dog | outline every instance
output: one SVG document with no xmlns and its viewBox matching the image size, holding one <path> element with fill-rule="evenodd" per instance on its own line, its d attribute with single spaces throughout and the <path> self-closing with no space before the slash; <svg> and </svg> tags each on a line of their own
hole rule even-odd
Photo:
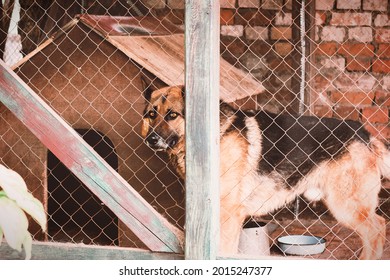
<svg viewBox="0 0 390 280">
<path fill-rule="evenodd" d="M 312 116 L 293 117 L 287 114 L 276 114 L 265 111 L 239 110 L 221 101 L 220 106 L 220 242 L 219 254 L 224 255 L 232 255 L 237 253 L 241 229 L 247 218 L 265 215 L 293 201 L 297 196 L 302 195 L 310 201 L 322 200 L 337 220 L 345 226 L 357 232 L 363 243 L 359 259 L 381 259 L 386 236 L 386 220 L 375 212 L 378 205 L 378 197 L 383 178 L 390 178 L 390 152 L 386 144 L 371 135 L 359 122 L 348 120 L 343 121 L 332 118 L 319 118 Z M 183 179 L 185 178 L 185 90 L 184 86 L 165 87 L 158 89 L 148 86 L 144 92 L 146 102 L 141 129 L 141 134 L 148 146 L 157 151 L 165 151 L 168 155 L 171 163 Z"/>
</svg>

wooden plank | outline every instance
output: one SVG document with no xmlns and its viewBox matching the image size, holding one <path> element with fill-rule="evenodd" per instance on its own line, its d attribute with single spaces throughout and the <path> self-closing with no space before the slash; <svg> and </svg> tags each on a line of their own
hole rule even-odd
<svg viewBox="0 0 390 280">
<path fill-rule="evenodd" d="M 165 253 L 160 253 L 139 249 L 115 247 L 111 246 L 102 246 L 68 243 L 41 242 L 35 241 L 32 246 L 32 254 L 31 259 L 34 260 L 180 260 L 184 259 L 184 256 L 179 254 Z M 21 260 L 25 258 L 24 252 L 18 252 L 10 247 L 4 242 L 0 244 L 0 260 Z"/>
<path fill-rule="evenodd" d="M 168 85 L 179 85 L 184 84 L 184 34 L 175 34 L 167 36 L 108 36 L 106 39 L 136 62 L 144 67 L 149 71 Z M 249 74 L 235 67 L 221 58 L 220 69 L 220 98 L 226 102 L 230 102 L 264 92 L 264 88 L 261 83 L 254 80 Z"/>
<path fill-rule="evenodd" d="M 165 18 L 158 18 L 153 16 L 139 17 L 117 16 L 113 17 L 111 16 L 84 14 L 80 16 L 80 21 L 99 33 L 104 37 L 108 35 L 117 36 L 135 36 L 144 34 L 153 35 L 169 35 L 179 33 L 183 33 L 183 30 L 178 27 Z"/>
<path fill-rule="evenodd" d="M 185 57 L 186 72 L 185 74 L 186 94 L 186 226 L 185 259 L 216 259 L 218 250 L 219 236 L 219 143 L 219 98 L 218 94 L 219 90 L 219 65 L 220 61 L 219 46 L 219 16 L 220 10 L 219 1 L 208 0 L 200 1 L 187 1 L 185 6 L 186 30 L 185 44 L 186 48 Z"/>
<path fill-rule="evenodd" d="M 21 120 L 32 133 L 63 162 L 65 166 L 69 169 L 96 195 L 153 251 L 182 253 L 182 232 L 171 224 L 157 212 L 113 169 L 57 114 L 14 73 L 0 60 L 0 101 Z"/>
<path fill-rule="evenodd" d="M 67 243 L 41 242 L 35 241 L 32 246 L 32 260 L 180 260 L 185 257 L 181 254 L 163 253 L 153 252 L 146 250 L 130 248 L 125 248 L 109 246 L 102 246 Z M 0 260 L 11 260 L 24 259 L 25 257 L 24 252 L 18 252 L 11 248 L 4 242 L 0 244 Z"/>
<path fill-rule="evenodd" d="M 65 243 L 43 242 L 35 241 L 32 245 L 32 260 L 183 260 L 185 255 L 177 254 L 158 252 L 153 252 L 140 249 L 105 246 L 87 245 L 83 244 Z M 282 260 L 297 259 L 302 260 L 302 257 L 285 256 L 262 256 L 234 255 L 236 256 L 222 257 L 217 257 L 218 260 Z M 26 257 L 23 252 L 20 253 L 10 247 L 4 242 L 0 244 L 0 260 L 22 260 Z"/>
</svg>

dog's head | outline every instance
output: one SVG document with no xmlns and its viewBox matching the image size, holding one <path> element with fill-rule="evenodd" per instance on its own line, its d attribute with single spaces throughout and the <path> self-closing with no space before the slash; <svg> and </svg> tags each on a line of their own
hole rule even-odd
<svg viewBox="0 0 390 280">
<path fill-rule="evenodd" d="M 144 110 L 143 120 L 141 130 L 141 134 L 148 146 L 156 150 L 163 151 L 167 151 L 175 149 L 184 142 L 184 133 L 185 129 L 184 112 L 185 108 L 184 93 L 184 86 L 165 87 L 160 89 L 154 90 L 148 85 L 144 91 L 144 95 L 146 100 L 146 106 Z"/>
</svg>

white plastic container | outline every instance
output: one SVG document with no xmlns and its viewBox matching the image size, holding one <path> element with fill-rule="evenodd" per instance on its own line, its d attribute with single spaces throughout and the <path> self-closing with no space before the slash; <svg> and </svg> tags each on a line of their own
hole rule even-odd
<svg viewBox="0 0 390 280">
<path fill-rule="evenodd" d="M 270 255 L 270 245 L 267 227 L 267 224 L 260 222 L 256 222 L 252 221 L 247 223 L 246 223 L 244 227 L 241 232 L 239 243 L 239 252 L 243 254 L 255 256 L 265 256 Z"/>
</svg>

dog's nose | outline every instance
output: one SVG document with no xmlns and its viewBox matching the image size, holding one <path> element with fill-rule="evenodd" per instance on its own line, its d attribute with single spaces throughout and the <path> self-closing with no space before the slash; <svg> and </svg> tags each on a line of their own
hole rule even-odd
<svg viewBox="0 0 390 280">
<path fill-rule="evenodd" d="M 147 142 L 152 146 L 156 145 L 158 142 L 159 138 L 157 134 L 153 133 L 149 135 L 146 139 Z"/>
</svg>

